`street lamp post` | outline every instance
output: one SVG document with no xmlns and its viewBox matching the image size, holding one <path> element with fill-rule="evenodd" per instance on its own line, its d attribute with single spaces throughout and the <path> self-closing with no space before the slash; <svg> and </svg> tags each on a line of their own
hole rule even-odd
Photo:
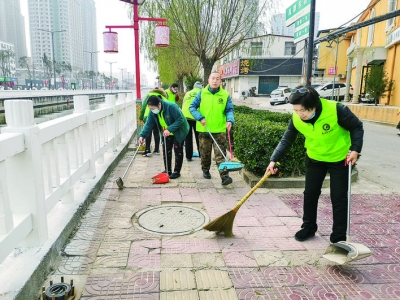
<svg viewBox="0 0 400 300">
<path fill-rule="evenodd" d="M 105 62 L 110 64 L 110 80 L 111 80 L 110 85 L 110 89 L 112 92 L 112 78 L 113 80 L 112 73 L 112 64 L 117 62 Z"/>
<path fill-rule="evenodd" d="M 47 32 L 51 33 L 52 52 L 53 64 L 54 83 L 54 90 L 56 90 L 56 76 L 55 59 L 54 42 L 54 33 L 59 32 L 64 32 L 67 30 L 57 30 L 53 31 L 44 29 L 38 29 L 38 30 Z"/>
<path fill-rule="evenodd" d="M 123 91 L 123 71 L 127 68 L 119 68 L 121 71 L 121 88 Z"/>
<path fill-rule="evenodd" d="M 92 76 L 91 81 L 91 88 L 93 91 L 93 71 L 94 73 L 93 67 L 93 63 L 92 56 L 94 53 L 98 53 L 101 51 L 84 51 L 82 52 L 90 53 L 91 61 L 91 68 L 92 74 L 91 78 Z"/>
</svg>

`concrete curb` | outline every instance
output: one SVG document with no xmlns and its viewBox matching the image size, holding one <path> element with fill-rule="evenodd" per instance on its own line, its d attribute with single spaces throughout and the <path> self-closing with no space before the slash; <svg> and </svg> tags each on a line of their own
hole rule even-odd
<svg viewBox="0 0 400 300">
<path fill-rule="evenodd" d="M 284 188 L 305 188 L 305 178 L 303 175 L 302 177 L 288 178 L 270 178 L 261 185 L 260 188 L 277 188 L 275 189 Z M 244 169 L 243 168 L 240 172 L 244 181 L 251 187 L 255 186 L 261 178 L 256 176 L 252 173 Z M 330 185 L 330 178 L 329 173 L 325 179 L 323 184 L 323 188 L 328 188 Z M 355 167 L 352 171 L 352 182 L 356 181 L 358 177 L 358 172 Z"/>
<path fill-rule="evenodd" d="M 31 295 L 37 294 L 41 287 L 43 282 L 56 265 L 61 252 L 71 235 L 78 226 L 81 218 L 86 212 L 89 206 L 96 198 L 107 181 L 111 173 L 125 155 L 128 150 L 131 143 L 137 133 L 137 130 L 135 130 L 127 143 L 113 161 L 106 169 L 97 182 L 90 191 L 85 199 L 73 215 L 68 223 L 64 228 L 59 236 L 51 246 L 29 278 L 17 293 L 15 300 L 23 300 L 30 299 Z"/>
</svg>

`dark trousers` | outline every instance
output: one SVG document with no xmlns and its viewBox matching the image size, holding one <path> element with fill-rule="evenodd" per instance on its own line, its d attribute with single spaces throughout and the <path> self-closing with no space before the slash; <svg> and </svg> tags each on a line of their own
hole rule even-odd
<svg viewBox="0 0 400 300">
<path fill-rule="evenodd" d="M 225 162 L 225 158 L 219 149 L 214 143 L 212 138 L 210 137 L 209 133 L 200 133 L 199 136 L 201 156 L 201 166 L 203 172 L 207 172 L 210 170 L 212 159 L 212 149 L 214 152 L 215 160 L 218 167 L 222 162 Z M 214 138 L 225 155 L 226 155 L 226 133 L 213 133 Z M 222 178 L 229 175 L 229 171 L 219 171 L 221 179 Z"/>
<path fill-rule="evenodd" d="M 348 201 L 347 197 L 348 185 L 348 166 L 345 166 L 343 161 L 335 163 L 322 162 L 313 160 L 307 157 L 306 160 L 306 173 L 304 197 L 303 216 L 303 223 L 302 227 L 317 231 L 317 212 L 318 200 L 321 193 L 322 185 L 328 171 L 330 175 L 330 194 L 332 206 L 333 218 L 333 225 L 331 237 L 331 241 L 334 240 L 346 238 L 347 220 L 347 207 Z"/>
<path fill-rule="evenodd" d="M 155 146 L 154 151 L 159 151 L 160 140 L 160 136 L 158 127 L 155 124 L 154 126 L 150 132 L 145 138 L 146 148 L 146 152 L 151 152 L 150 149 L 150 147 L 152 139 L 152 133 L 154 136 Z"/>
<path fill-rule="evenodd" d="M 171 166 L 172 164 L 172 148 L 174 149 L 175 157 L 175 161 L 174 172 L 179 173 L 180 173 L 182 167 L 183 159 L 183 143 L 184 142 L 180 143 L 176 141 L 174 136 L 169 136 L 165 138 L 166 140 L 166 145 L 164 143 L 164 138 L 163 141 L 162 147 L 163 153 L 164 167 L 166 166 L 165 147 L 166 146 L 167 152 L 168 172 L 172 172 Z"/>
<path fill-rule="evenodd" d="M 186 157 L 187 159 L 191 159 L 193 156 L 193 135 L 192 131 L 194 132 L 197 148 L 199 155 L 200 155 L 199 137 L 199 133 L 196 130 L 196 121 L 194 120 L 187 119 L 189 126 L 189 131 L 186 137 L 185 142 L 185 151 Z"/>
</svg>

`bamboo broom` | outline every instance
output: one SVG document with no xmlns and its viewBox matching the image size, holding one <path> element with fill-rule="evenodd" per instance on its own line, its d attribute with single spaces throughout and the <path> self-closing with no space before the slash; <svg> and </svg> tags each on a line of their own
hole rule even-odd
<svg viewBox="0 0 400 300">
<path fill-rule="evenodd" d="M 234 235 L 232 230 L 234 219 L 238 210 L 248 198 L 252 195 L 254 191 L 264 183 L 271 174 L 269 171 L 259 181 L 229 212 L 215 219 L 204 226 L 203 225 L 203 229 L 210 231 L 214 231 L 218 234 L 223 233 L 225 237 L 233 237 Z M 276 165 L 280 165 L 277 162 Z"/>
</svg>

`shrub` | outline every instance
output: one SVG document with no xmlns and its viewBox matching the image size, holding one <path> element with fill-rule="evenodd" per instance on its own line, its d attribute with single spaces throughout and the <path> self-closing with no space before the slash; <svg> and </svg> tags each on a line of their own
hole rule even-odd
<svg viewBox="0 0 400 300">
<path fill-rule="evenodd" d="M 270 157 L 283 135 L 287 127 L 291 114 L 257 110 L 253 110 L 247 107 L 235 107 L 235 124 L 232 131 L 233 143 L 235 150 L 235 156 L 244 164 L 246 169 L 258 176 L 262 176 L 270 162 Z M 281 176 L 285 177 L 301 175 L 305 173 L 305 159 L 304 136 L 299 133 L 289 152 L 282 158 L 279 170 Z"/>
</svg>

